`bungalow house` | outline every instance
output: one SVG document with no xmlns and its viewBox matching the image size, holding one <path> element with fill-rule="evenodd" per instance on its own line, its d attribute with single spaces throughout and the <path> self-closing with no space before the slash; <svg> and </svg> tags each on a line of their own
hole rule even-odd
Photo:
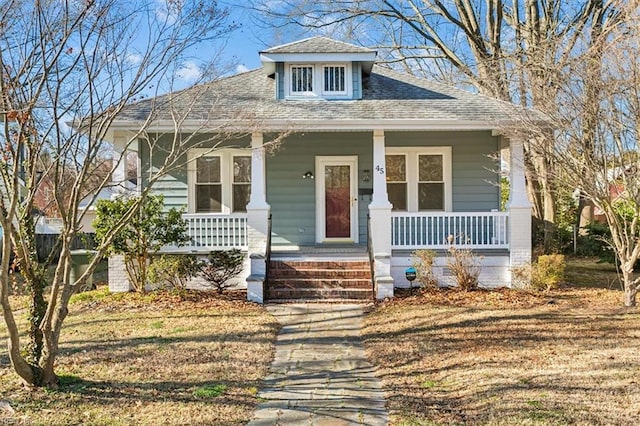
<svg viewBox="0 0 640 426">
<path fill-rule="evenodd" d="M 182 133 L 198 131 L 211 140 L 222 127 L 227 135 L 235 130 L 238 138 L 226 137 L 215 150 L 205 142 L 194 148 L 185 142 L 186 164 L 158 180 L 152 191 L 164 194 L 167 206 L 186 206 L 192 244 L 180 250 L 198 253 L 238 246 L 247 253 L 246 273 L 242 278 L 250 300 L 262 302 L 268 299 L 321 297 L 372 298 L 393 297 L 395 287 L 408 287 L 404 270 L 412 264 L 411 251 L 422 248 L 436 250 L 443 255 L 450 245 L 477 250 L 482 256 L 481 286 L 510 286 L 510 267 L 531 262 L 531 207 L 526 195 L 523 168 L 523 140 L 502 135 L 513 105 L 378 66 L 374 50 L 318 36 L 274 47 L 260 52 L 262 67 L 174 94 L 172 107 L 156 113 L 146 139 L 136 144 L 142 167 L 142 185 L 146 185 L 145 174 L 162 164 L 164 150 L 156 148 L 174 139 L 172 113 L 186 113 Z M 131 104 L 113 125 L 111 133 L 115 147 L 122 150 L 129 141 L 131 131 L 139 129 L 162 97 Z M 509 155 L 511 191 L 507 211 L 500 211 L 500 179 L 495 154 L 501 152 Z M 110 288 L 115 291 L 129 290 L 120 258 L 110 258 Z M 452 283 L 442 257 L 437 258 L 435 270 L 441 285 Z M 271 139 L 284 134 L 276 153 L 267 153 Z M 125 180 L 123 167 L 114 171 L 114 183 Z"/>
</svg>

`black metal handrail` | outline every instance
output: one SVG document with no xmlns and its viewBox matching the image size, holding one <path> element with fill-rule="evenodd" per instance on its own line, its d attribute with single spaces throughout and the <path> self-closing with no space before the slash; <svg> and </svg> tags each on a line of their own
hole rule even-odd
<svg viewBox="0 0 640 426">
<path fill-rule="evenodd" d="M 373 251 L 372 241 L 371 234 L 371 219 L 369 214 L 367 214 L 367 248 L 369 259 L 370 265 L 371 279 L 372 289 L 373 287 L 374 300 L 376 297 L 375 290 L 375 264 L 374 266 L 375 259 Z"/>
<path fill-rule="evenodd" d="M 268 278 L 270 266 L 271 252 L 271 248 L 272 220 L 272 216 L 270 213 L 268 220 L 267 238 L 265 252 L 265 273 L 263 285 L 265 298 L 268 291 Z"/>
</svg>

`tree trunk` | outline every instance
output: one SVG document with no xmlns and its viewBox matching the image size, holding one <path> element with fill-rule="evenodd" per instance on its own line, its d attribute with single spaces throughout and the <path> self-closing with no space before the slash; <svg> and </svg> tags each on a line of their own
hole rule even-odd
<svg viewBox="0 0 640 426">
<path fill-rule="evenodd" d="M 630 286 L 625 283 L 624 300 L 624 305 L 627 307 L 635 307 L 636 305 L 636 300 L 637 290 L 634 286 Z"/>
</svg>

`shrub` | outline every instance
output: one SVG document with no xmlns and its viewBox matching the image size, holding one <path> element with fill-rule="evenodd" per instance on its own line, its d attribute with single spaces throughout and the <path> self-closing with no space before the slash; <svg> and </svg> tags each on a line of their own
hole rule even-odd
<svg viewBox="0 0 640 426">
<path fill-rule="evenodd" d="M 542 290 L 546 291 L 557 288 L 560 283 L 564 278 L 565 263 L 565 259 L 564 255 L 554 254 L 556 255 L 548 255 L 540 256 L 535 264 L 533 265 L 531 277 L 531 288 L 538 290 Z"/>
<path fill-rule="evenodd" d="M 179 255 L 172 255 L 164 254 L 152 259 L 148 269 L 148 280 L 151 285 L 176 289 L 184 289 L 188 280 L 196 275 L 199 271 L 199 265 L 196 256 L 191 254 Z"/>
<path fill-rule="evenodd" d="M 481 269 L 481 258 L 475 255 L 471 249 L 458 249 L 452 246 L 448 251 L 447 265 L 455 279 L 459 288 L 465 291 L 469 291 L 476 290 L 478 286 L 478 279 Z"/>
<path fill-rule="evenodd" d="M 615 264 L 615 255 L 610 245 L 611 233 L 607 224 L 597 222 L 593 222 L 583 228 L 584 234 L 578 236 L 577 247 L 577 254 L 583 256 L 597 256 L 601 261 L 613 264 Z"/>
<path fill-rule="evenodd" d="M 417 273 L 417 281 L 421 286 L 429 288 L 437 288 L 437 281 L 433 272 L 433 266 L 436 255 L 436 252 L 432 250 L 415 250 L 411 255 L 414 259 L 413 265 Z"/>
<path fill-rule="evenodd" d="M 120 254 L 124 256 L 125 269 L 130 282 L 137 291 L 144 293 L 148 278 L 148 271 L 149 259 L 163 247 L 170 244 L 182 245 L 189 240 L 187 233 L 187 224 L 182 218 L 182 211 L 174 208 L 165 211 L 163 195 L 145 197 L 139 205 L 137 197 L 122 197 L 112 200 L 99 200 L 96 206 L 96 219 L 92 222 L 96 232 L 95 241 L 99 244 L 108 243 L 108 248 L 105 255 Z M 111 232 L 113 228 L 121 225 L 123 221 L 127 224 L 115 235 L 110 238 Z"/>
<path fill-rule="evenodd" d="M 244 255 L 239 249 L 234 249 L 225 251 L 215 251 L 211 252 L 206 260 L 200 263 L 200 271 L 203 277 L 220 293 L 230 286 L 229 280 L 241 273 L 243 269 Z"/>
<path fill-rule="evenodd" d="M 555 254 L 553 255 L 543 255 L 539 256 L 536 263 L 512 268 L 512 280 L 516 286 L 523 287 L 528 286 L 529 288 L 541 291 L 547 291 L 557 288 L 564 278 L 565 265 L 565 255 Z"/>
</svg>

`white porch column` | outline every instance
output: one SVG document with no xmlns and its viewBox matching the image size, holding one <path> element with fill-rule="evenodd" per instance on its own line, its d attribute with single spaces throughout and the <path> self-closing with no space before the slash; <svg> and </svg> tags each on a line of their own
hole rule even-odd
<svg viewBox="0 0 640 426">
<path fill-rule="evenodd" d="M 264 303 L 264 281 L 266 273 L 266 257 L 270 209 L 269 205 L 266 201 L 266 186 L 265 157 L 263 145 L 263 133 L 256 132 L 251 135 L 252 158 L 251 167 L 251 185 L 250 200 L 247 207 L 248 249 L 250 260 L 250 274 L 247 278 L 247 299 L 259 303 Z"/>
<path fill-rule="evenodd" d="M 112 198 L 125 193 L 127 188 L 126 185 L 127 178 L 126 167 L 126 154 L 128 139 L 126 132 L 115 131 L 113 135 L 113 156 L 114 168 L 112 169 L 111 182 L 113 189 Z M 125 292 L 130 291 L 134 288 L 129 281 L 124 264 L 124 257 L 120 255 L 113 255 L 108 258 L 108 284 L 110 292 Z"/>
<path fill-rule="evenodd" d="M 114 195 L 124 194 L 127 189 L 126 183 L 127 179 L 127 160 L 126 156 L 127 152 L 128 139 L 125 132 L 115 131 L 113 135 L 113 157 L 114 167 L 112 170 L 112 176 L 111 181 L 114 191 L 113 190 Z"/>
<path fill-rule="evenodd" d="M 373 189 L 372 200 L 369 206 L 371 233 L 370 238 L 375 262 L 374 279 L 377 300 L 394 296 L 394 282 L 391 276 L 391 213 L 392 205 L 388 199 L 386 179 L 385 152 L 385 136 L 383 130 L 374 130 L 373 137 Z"/>
<path fill-rule="evenodd" d="M 509 213 L 509 237 L 510 267 L 512 268 L 531 264 L 531 228 L 532 224 L 531 219 L 531 214 L 532 206 L 527 196 L 525 177 L 524 154 L 523 140 L 519 139 L 511 139 L 509 144 L 510 150 L 510 190 L 509 199 L 506 206 Z"/>
</svg>

